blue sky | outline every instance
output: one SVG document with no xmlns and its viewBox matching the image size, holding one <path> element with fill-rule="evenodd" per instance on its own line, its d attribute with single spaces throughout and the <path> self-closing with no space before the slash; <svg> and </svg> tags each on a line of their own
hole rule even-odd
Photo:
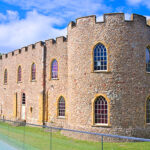
<svg viewBox="0 0 150 150">
<path fill-rule="evenodd" d="M 128 20 L 130 16 L 133 12 L 134 13 L 140 14 L 150 18 L 150 0 L 91 0 L 35 0 L 0 0 L 0 53 L 6 53 L 39 41 L 48 39 L 53 38 L 64 35 L 65 36 L 67 32 L 66 29 L 67 26 L 70 21 L 74 21 L 76 18 L 89 15 L 97 15 L 97 20 L 101 20 L 104 13 L 120 12 L 124 12 Z"/>
</svg>

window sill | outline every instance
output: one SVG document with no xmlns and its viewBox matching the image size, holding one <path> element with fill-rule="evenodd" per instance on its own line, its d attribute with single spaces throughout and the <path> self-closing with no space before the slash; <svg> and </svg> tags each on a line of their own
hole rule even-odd
<svg viewBox="0 0 150 150">
<path fill-rule="evenodd" d="M 105 127 L 110 128 L 112 126 L 108 124 L 95 124 L 91 126 L 94 127 Z"/>
<path fill-rule="evenodd" d="M 92 73 L 110 73 L 110 71 L 106 70 L 96 70 L 92 71 Z"/>
<path fill-rule="evenodd" d="M 145 72 L 148 74 L 150 74 L 150 72 Z"/>
<path fill-rule="evenodd" d="M 57 119 L 66 119 L 65 116 L 58 116 Z"/>
<path fill-rule="evenodd" d="M 37 82 L 37 80 L 31 80 L 31 82 Z"/>
<path fill-rule="evenodd" d="M 146 123 L 146 126 L 150 126 L 150 123 Z"/>
<path fill-rule="evenodd" d="M 50 78 L 52 79 L 48 79 L 51 80 L 59 80 L 59 78 Z"/>
<path fill-rule="evenodd" d="M 23 83 L 22 82 L 22 81 L 18 81 L 17 84 Z"/>
</svg>

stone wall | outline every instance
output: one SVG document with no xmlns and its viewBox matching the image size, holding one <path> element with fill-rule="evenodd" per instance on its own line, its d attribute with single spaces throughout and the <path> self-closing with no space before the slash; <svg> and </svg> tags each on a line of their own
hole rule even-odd
<svg viewBox="0 0 150 150">
<path fill-rule="evenodd" d="M 132 15 L 131 20 L 125 21 L 123 13 L 114 13 L 112 14 L 104 14 L 104 22 L 96 22 L 96 17 L 92 16 L 84 17 L 76 19 L 76 22 L 72 22 L 67 26 L 68 33 L 67 38 L 61 36 L 55 39 L 46 40 L 44 44 L 40 42 L 2 56 L 0 63 L 0 70 L 1 74 L 0 79 L 0 103 L 2 107 L 2 111 L 1 116 L 7 119 L 21 119 L 21 96 L 23 92 L 26 94 L 26 121 L 30 123 L 36 123 L 40 124 L 45 123 L 52 125 L 65 127 L 65 128 L 88 131 L 103 133 L 124 135 L 128 136 L 149 137 L 150 133 L 150 125 L 145 123 L 145 104 L 150 92 L 150 74 L 146 73 L 145 50 L 148 45 L 150 45 L 150 28 L 146 23 L 146 18 L 137 14 Z M 94 112 L 92 108 L 93 102 L 96 97 L 101 95 L 108 99 L 109 103 L 109 121 L 108 125 L 98 125 L 94 123 Z M 101 43 L 106 47 L 108 55 L 108 70 L 106 71 L 95 72 L 93 69 L 93 51 L 94 47 L 97 43 Z M 57 103 L 60 96 L 64 97 L 66 104 L 66 114 L 65 118 L 59 117 L 57 114 L 58 108 Z M 51 79 L 51 63 L 55 58 L 58 63 L 58 79 Z M 37 78 L 35 82 L 31 82 L 31 66 L 34 61 L 37 69 Z M 77 134 L 71 134 L 66 132 L 62 134 L 78 138 L 94 140 L 98 137 L 90 137 Z M 22 68 L 22 82 L 17 84 L 17 69 L 20 64 Z M 8 84 L 4 85 L 3 79 L 5 67 L 8 69 Z"/>
<path fill-rule="evenodd" d="M 68 61 L 67 52 L 67 39 L 64 37 L 60 37 L 55 40 L 57 41 L 51 40 L 47 40 L 46 43 L 47 54 L 46 61 L 46 89 L 48 96 L 48 122 L 54 124 L 54 125 L 63 126 L 67 119 L 67 111 L 68 107 L 67 106 L 68 102 L 67 95 L 67 89 L 68 81 L 67 83 L 68 75 L 68 64 L 67 59 Z M 57 114 L 57 103 L 60 96 L 63 96 L 66 102 L 66 117 L 64 118 L 58 117 Z M 54 59 L 56 59 L 58 63 L 58 79 L 52 79 L 51 76 L 51 64 Z"/>
<path fill-rule="evenodd" d="M 0 83 L 1 89 L 0 93 L 1 97 L 0 97 L 2 105 L 2 109 L 4 118 L 8 119 L 12 119 L 16 120 L 17 119 L 21 119 L 21 111 L 22 93 L 26 93 L 26 112 L 25 119 L 27 122 L 34 123 L 39 123 L 39 115 L 38 117 L 39 111 L 39 100 L 41 92 L 43 92 L 43 60 L 42 55 L 43 47 L 42 42 L 40 42 L 33 45 L 29 45 L 28 47 L 8 53 L 6 59 L 6 55 L 2 55 L 1 66 L 1 72 Z M 31 81 L 31 66 L 33 62 L 36 64 L 36 79 L 35 81 Z M 22 70 L 22 80 L 21 82 L 17 82 L 17 72 L 19 64 L 21 66 Z M 8 71 L 8 83 L 4 85 L 4 71 L 6 67 Z M 15 118 L 14 114 L 14 107 L 15 103 L 14 103 L 16 95 L 17 95 L 17 107 L 16 105 L 17 113 Z M 32 106 L 32 112 L 30 111 Z"/>
<path fill-rule="evenodd" d="M 145 50 L 150 43 L 150 27 L 146 25 L 146 18 L 139 15 L 133 15 L 131 21 L 124 21 L 124 14 L 120 13 L 114 14 L 104 14 L 104 22 L 95 22 L 96 18 L 93 16 L 78 18 L 75 23 L 71 22 L 68 27 L 68 98 L 68 107 L 69 112 L 68 117 L 68 127 L 71 126 L 76 129 L 85 128 L 89 131 L 94 131 L 102 133 L 106 133 L 124 135 L 133 135 L 123 131 L 132 131 L 132 129 L 139 129 L 149 132 L 150 126 L 145 124 L 145 103 L 150 91 L 150 85 L 149 83 L 150 77 L 148 73 L 146 73 Z M 93 123 L 92 100 L 100 95 L 105 95 L 110 101 L 110 123 L 106 126 L 98 126 Z M 92 67 L 93 65 L 93 60 L 92 55 L 94 46 L 100 42 L 106 46 L 108 54 L 108 70 L 106 71 L 94 72 Z M 137 134 L 134 130 L 134 136 L 139 135 L 137 130 Z"/>
</svg>

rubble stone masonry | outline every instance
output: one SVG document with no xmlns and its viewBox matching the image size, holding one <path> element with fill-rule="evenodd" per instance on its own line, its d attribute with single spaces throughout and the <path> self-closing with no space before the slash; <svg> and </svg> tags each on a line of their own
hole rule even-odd
<svg viewBox="0 0 150 150">
<path fill-rule="evenodd" d="M 89 16 L 76 19 L 76 22 L 70 22 L 67 29 L 67 37 L 59 37 L 55 40 L 51 39 L 44 42 L 39 42 L 3 55 L 0 61 L 0 70 L 1 74 L 0 79 L 0 99 L 1 117 L 15 120 L 22 119 L 22 93 L 26 94 L 25 118 L 26 122 L 31 123 L 52 125 L 65 127 L 65 128 L 112 134 L 150 138 L 150 124 L 146 124 L 146 101 L 148 96 L 150 96 L 150 74 L 146 72 L 145 50 L 148 45 L 150 45 L 150 27 L 144 16 L 134 14 L 131 16 L 131 20 L 124 20 L 124 13 L 114 13 L 110 14 L 104 14 L 104 22 L 96 22 L 96 16 Z M 107 125 L 99 125 L 94 123 L 94 114 L 93 103 L 97 96 L 103 96 L 109 101 L 108 119 L 109 121 Z M 97 43 L 101 43 L 107 48 L 108 65 L 108 69 L 104 71 L 95 72 L 93 68 L 93 51 L 94 47 Z M 65 117 L 58 117 L 58 101 L 61 95 L 65 100 Z M 58 79 L 51 79 L 51 64 L 54 59 L 56 59 L 58 63 Z M 31 82 L 31 66 L 34 62 L 36 65 L 36 80 Z M 19 64 L 22 69 L 22 81 L 18 83 L 17 80 L 17 71 Z M 8 83 L 4 85 L 4 70 L 7 68 L 8 74 Z M 64 132 L 64 134 L 72 137 L 81 138 L 82 135 Z M 96 137 L 92 137 L 82 136 L 82 139 L 91 139 L 96 140 Z"/>
</svg>

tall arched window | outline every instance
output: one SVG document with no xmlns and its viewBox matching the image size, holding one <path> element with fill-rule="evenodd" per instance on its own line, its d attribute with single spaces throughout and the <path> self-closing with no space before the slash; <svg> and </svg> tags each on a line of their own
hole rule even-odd
<svg viewBox="0 0 150 150">
<path fill-rule="evenodd" d="M 22 100 L 21 113 L 21 118 L 22 120 L 26 120 L 26 97 L 25 93 L 22 93 Z"/>
<path fill-rule="evenodd" d="M 63 117 L 65 117 L 65 101 L 63 97 L 62 96 L 59 98 L 58 105 L 58 116 Z"/>
<path fill-rule="evenodd" d="M 4 84 L 7 84 L 7 78 L 8 74 L 7 69 L 5 69 L 4 74 Z"/>
<path fill-rule="evenodd" d="M 24 92 L 22 95 L 22 104 L 25 105 L 26 103 L 26 97 Z"/>
<path fill-rule="evenodd" d="M 150 96 L 147 100 L 146 107 L 146 123 L 150 123 Z"/>
<path fill-rule="evenodd" d="M 146 71 L 149 72 L 150 72 L 150 47 L 149 45 L 146 49 L 146 53 L 145 51 L 146 55 Z"/>
<path fill-rule="evenodd" d="M 20 65 L 18 68 L 18 78 L 17 76 L 18 82 L 21 82 L 22 76 L 22 70 Z"/>
<path fill-rule="evenodd" d="M 36 66 L 34 62 L 31 67 L 31 78 L 32 82 L 34 80 L 36 80 Z"/>
<path fill-rule="evenodd" d="M 94 48 L 94 54 L 93 52 L 94 59 L 93 57 L 94 63 L 94 71 L 100 71 L 107 70 L 107 51 L 104 45 L 100 43 L 98 43 Z"/>
<path fill-rule="evenodd" d="M 95 107 L 94 105 L 95 109 L 95 124 L 108 124 L 108 105 L 106 100 L 103 96 L 99 96 L 95 101 Z"/>
<path fill-rule="evenodd" d="M 51 78 L 53 79 L 57 79 L 58 77 L 58 63 L 56 59 L 55 58 L 52 62 L 51 67 Z"/>
</svg>

